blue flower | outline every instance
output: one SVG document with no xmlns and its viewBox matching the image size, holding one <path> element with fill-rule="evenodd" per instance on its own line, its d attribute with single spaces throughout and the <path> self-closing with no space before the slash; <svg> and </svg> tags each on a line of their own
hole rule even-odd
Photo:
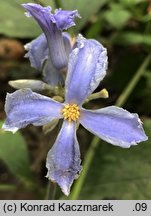
<svg viewBox="0 0 151 216">
<path fill-rule="evenodd" d="M 82 124 L 86 129 L 99 137 L 103 140 L 119 147 L 128 148 L 132 145 L 136 145 L 140 142 L 148 139 L 142 127 L 141 122 L 137 114 L 130 113 L 124 109 L 114 106 L 109 106 L 109 107 L 96 110 L 85 110 L 82 106 L 86 99 L 97 87 L 106 74 L 107 64 L 107 53 L 105 48 L 95 40 L 87 40 L 80 35 L 77 40 L 77 47 L 71 52 L 69 60 L 67 76 L 65 86 L 65 103 L 60 103 L 49 98 L 33 92 L 29 89 L 19 90 L 11 94 L 7 94 L 5 109 L 7 116 L 7 118 L 3 126 L 4 129 L 15 132 L 19 129 L 24 127 L 29 124 L 32 124 L 37 126 L 46 124 L 50 121 L 57 118 L 60 119 L 64 119 L 60 132 L 53 146 L 48 153 L 46 165 L 48 170 L 47 177 L 54 182 L 58 183 L 65 195 L 69 195 L 71 186 L 73 182 L 77 177 L 81 170 L 81 165 L 79 146 L 76 135 L 77 123 Z"/>
<path fill-rule="evenodd" d="M 24 57 L 29 57 L 32 66 L 40 71 L 43 70 L 44 76 L 45 81 L 52 85 L 57 85 L 63 82 L 63 72 L 67 67 L 69 56 L 70 51 L 71 53 L 71 46 L 70 35 L 67 33 L 61 32 L 75 25 L 74 21 L 75 17 L 81 17 L 76 10 L 72 11 L 60 10 L 62 9 L 55 10 L 54 14 L 51 13 L 51 7 L 42 7 L 41 5 L 32 3 L 22 4 L 22 5 L 27 11 L 26 15 L 30 17 L 31 16 L 37 21 L 44 33 L 30 43 L 25 45 L 25 49 L 29 52 Z M 46 64 L 43 63 L 47 60 Z"/>
</svg>

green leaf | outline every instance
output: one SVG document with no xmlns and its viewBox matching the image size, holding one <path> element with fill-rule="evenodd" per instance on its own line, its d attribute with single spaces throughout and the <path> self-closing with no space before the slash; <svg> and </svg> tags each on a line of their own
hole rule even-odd
<svg viewBox="0 0 151 216">
<path fill-rule="evenodd" d="M 137 32 L 123 32 L 125 33 L 120 33 L 115 35 L 111 38 L 111 42 L 116 44 L 125 45 L 125 46 L 128 45 L 135 44 L 133 45 L 140 44 L 149 45 L 150 47 L 151 43 L 151 35 L 149 34 L 144 34 Z"/>
<path fill-rule="evenodd" d="M 76 24 L 77 23 L 75 30 L 77 32 L 79 32 L 84 25 L 89 21 L 91 17 L 97 13 L 107 2 L 108 4 L 108 0 L 100 0 L 102 1 L 96 0 L 65 0 L 60 2 L 63 9 L 68 10 L 78 10 L 82 18 L 83 19 L 77 20 Z"/>
<path fill-rule="evenodd" d="M 131 16 L 130 12 L 123 8 L 121 5 L 117 4 L 111 4 L 111 9 L 105 12 L 104 16 L 108 23 L 115 28 L 117 28 L 118 29 L 123 27 L 127 22 Z"/>
<path fill-rule="evenodd" d="M 27 185 L 32 182 L 32 175 L 30 169 L 29 157 L 26 145 L 24 140 L 20 133 L 18 132 L 14 134 L 10 132 L 5 132 L 4 130 L 0 129 L 0 159 L 2 159 L 8 167 L 12 173 L 20 179 L 23 183 Z M 2 122 L 1 121 L 0 126 L 2 126 Z"/>
<path fill-rule="evenodd" d="M 57 0 L 40 0 L 36 3 L 38 3 L 44 6 L 51 6 L 51 7 L 54 11 L 55 7 L 55 1 Z M 23 1 L 24 0 L 22 0 L 22 1 Z M 35 1 L 34 2 L 35 4 Z"/>
<path fill-rule="evenodd" d="M 87 30 L 86 34 L 86 38 L 97 38 L 98 37 L 99 39 L 101 31 L 103 29 L 103 25 L 102 24 L 101 19 L 99 19 Z"/>
<path fill-rule="evenodd" d="M 151 35 L 149 34 L 151 34 L 151 18 L 150 20 L 147 22 L 145 30 L 145 34 Z M 150 16 L 150 19 L 151 17 L 151 14 L 147 14 Z"/>
<path fill-rule="evenodd" d="M 7 184 L 0 184 L 0 191 L 7 191 L 5 190 L 11 191 L 15 191 L 16 189 L 15 185 Z"/>
<path fill-rule="evenodd" d="M 1 1 L 0 12 L 0 33 L 8 36 L 22 38 L 33 38 L 37 36 L 41 33 L 41 29 L 40 28 L 35 21 L 31 18 L 26 17 L 24 13 L 26 11 L 22 8 L 21 4 L 24 3 L 35 2 L 34 0 L 29 1 L 27 0 L 4 0 L 6 1 Z M 42 0 L 36 2 L 41 2 L 43 4 L 52 6 L 53 9 L 54 7 L 54 5 L 53 0 Z"/>
<path fill-rule="evenodd" d="M 119 0 L 120 2 L 121 3 L 127 6 L 134 6 L 140 3 L 141 3 L 145 2 L 146 4 L 146 0 Z"/>
<path fill-rule="evenodd" d="M 151 187 L 150 162 L 151 164 L 151 147 L 150 143 L 151 135 L 151 119 L 146 119 L 148 120 L 144 120 L 144 125 L 146 133 L 149 137 L 148 141 L 138 144 L 138 146 L 135 146 L 128 149 L 123 149 L 100 141 L 100 144 L 96 152 L 94 160 L 89 170 L 83 189 L 81 193 L 80 199 L 151 199 L 150 191 Z"/>
</svg>

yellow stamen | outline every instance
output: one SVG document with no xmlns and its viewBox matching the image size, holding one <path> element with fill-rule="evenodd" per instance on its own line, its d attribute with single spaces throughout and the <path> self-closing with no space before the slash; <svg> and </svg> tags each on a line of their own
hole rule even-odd
<svg viewBox="0 0 151 216">
<path fill-rule="evenodd" d="M 67 119 L 69 122 L 73 121 L 77 121 L 77 119 L 79 119 L 80 114 L 78 105 L 76 104 L 66 104 L 62 110 L 62 113 L 65 120 Z"/>
</svg>

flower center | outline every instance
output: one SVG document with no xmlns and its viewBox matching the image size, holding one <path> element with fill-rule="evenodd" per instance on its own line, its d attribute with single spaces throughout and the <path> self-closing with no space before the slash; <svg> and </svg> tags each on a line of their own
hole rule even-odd
<svg viewBox="0 0 151 216">
<path fill-rule="evenodd" d="M 67 119 L 69 122 L 72 121 L 77 121 L 75 120 L 79 119 L 80 114 L 78 105 L 76 104 L 66 104 L 62 110 L 62 113 L 65 120 Z"/>
</svg>

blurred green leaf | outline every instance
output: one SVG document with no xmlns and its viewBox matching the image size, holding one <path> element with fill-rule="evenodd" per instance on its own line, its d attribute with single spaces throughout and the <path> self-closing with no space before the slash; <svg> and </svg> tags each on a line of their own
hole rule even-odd
<svg viewBox="0 0 151 216">
<path fill-rule="evenodd" d="M 65 0 L 64 1 L 60 1 L 61 3 L 62 8 L 66 10 L 78 10 L 82 18 L 83 19 L 77 20 L 76 24 L 77 23 L 75 30 L 77 32 L 79 32 L 84 25 L 89 21 L 91 17 L 97 13 L 107 2 L 108 4 L 108 0 L 100 0 L 102 1 L 96 0 Z"/>
<path fill-rule="evenodd" d="M 103 26 L 101 21 L 100 20 L 102 19 L 98 19 L 92 26 L 89 26 L 91 27 L 87 30 L 86 35 L 87 38 L 97 38 L 98 36 L 98 39 L 101 33 L 102 28 Z"/>
<path fill-rule="evenodd" d="M 112 4 L 109 6 L 111 6 L 110 10 L 106 11 L 104 14 L 105 19 L 106 19 L 111 26 L 118 29 L 123 27 L 127 22 L 131 16 L 130 12 L 125 9 L 119 4 Z"/>
<path fill-rule="evenodd" d="M 127 6 L 133 6 L 137 4 L 145 2 L 146 4 L 146 0 L 119 0 L 119 2 Z"/>
<path fill-rule="evenodd" d="M 16 190 L 16 189 L 15 185 L 7 184 L 0 184 L 0 191 L 4 191 L 9 190 L 7 191 L 12 191 Z"/>
<path fill-rule="evenodd" d="M 151 34 L 151 20 L 149 20 L 146 25 L 145 32 L 145 34 L 149 34 L 147 35 Z M 151 14 L 148 15 L 151 17 Z"/>
<path fill-rule="evenodd" d="M 112 35 L 111 42 L 113 43 L 118 44 L 122 45 L 120 44 L 127 46 L 125 45 L 130 45 L 134 44 L 132 45 L 140 44 L 149 45 L 150 47 L 151 43 L 151 35 L 149 34 L 145 34 L 137 32 L 125 32 L 117 34 L 113 36 Z"/>
<path fill-rule="evenodd" d="M 151 156 L 150 158 L 151 152 L 151 148 L 150 141 L 143 142 L 135 146 L 128 149 L 124 149 L 117 147 L 111 145 L 100 141 L 100 144 L 96 152 L 95 158 L 89 170 L 85 184 L 81 193 L 80 199 L 151 199 L 150 191 L 151 189 Z M 148 120 L 144 120 L 144 126 L 147 134 L 150 140 L 151 138 L 151 119 L 146 119 Z"/>
<path fill-rule="evenodd" d="M 12 173 L 20 179 L 23 183 L 27 185 L 31 183 L 32 179 L 32 175 L 30 169 L 29 157 L 26 145 L 24 140 L 20 133 L 18 132 L 14 134 L 10 132 L 5 132 L 4 130 L 0 129 L 0 159 L 2 159 L 8 167 Z M 0 126 L 2 126 L 2 122 L 1 121 Z"/>
<path fill-rule="evenodd" d="M 35 1 L 32 2 L 37 3 L 44 5 L 42 6 L 51 6 L 51 7 L 54 11 L 55 7 L 55 1 L 57 0 L 39 0 L 37 2 Z M 22 0 L 22 1 L 23 1 L 24 0 Z M 28 0 L 28 2 L 29 2 L 29 1 Z"/>
<path fill-rule="evenodd" d="M 24 11 L 21 6 L 20 3 L 26 2 L 28 1 L 14 1 L 6 0 L 1 2 L 0 13 L 0 24 L 1 22 L 0 29 L 0 33 L 3 34 L 13 37 L 24 37 L 22 38 L 29 37 L 34 37 L 41 33 L 40 29 L 33 20 L 26 17 L 24 13 Z"/>
</svg>

